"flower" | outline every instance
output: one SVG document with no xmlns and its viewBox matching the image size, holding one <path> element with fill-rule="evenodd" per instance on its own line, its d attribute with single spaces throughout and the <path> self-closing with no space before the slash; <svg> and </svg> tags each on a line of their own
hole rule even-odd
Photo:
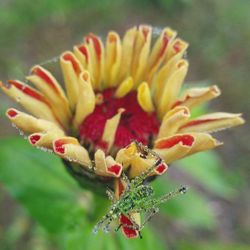
<svg viewBox="0 0 250 250">
<path fill-rule="evenodd" d="M 158 38 L 152 38 L 152 27 L 145 25 L 128 29 L 122 39 L 115 31 L 109 31 L 105 43 L 97 36 L 91 33 L 84 37 L 84 42 L 73 47 L 73 51 L 66 51 L 60 55 L 59 64 L 61 75 L 56 75 L 42 66 L 35 65 L 25 79 L 36 88 L 17 80 L 9 80 L 7 85 L 0 83 L 1 89 L 10 97 L 19 103 L 29 114 L 10 107 L 5 114 L 16 127 L 29 135 L 28 139 L 32 146 L 47 148 L 64 159 L 68 169 L 83 184 L 87 179 L 91 182 L 109 183 L 115 190 L 118 199 L 124 188 L 124 184 L 120 178 L 121 172 L 126 171 L 129 178 L 134 178 L 152 165 L 152 159 L 143 158 L 131 141 L 135 140 L 140 141 L 159 154 L 168 164 L 176 160 L 197 152 L 211 149 L 223 144 L 212 137 L 211 133 L 223 129 L 239 125 L 245 123 L 240 114 L 234 114 L 221 112 L 208 114 L 191 119 L 191 113 L 193 108 L 220 95 L 220 91 L 217 86 L 190 88 L 185 91 L 183 95 L 179 96 L 182 85 L 188 70 L 188 61 L 184 58 L 188 45 L 183 39 L 176 38 L 177 32 L 169 28 L 164 28 Z M 127 237 L 138 237 L 138 232 L 123 225 L 123 231 Z M 162 164 L 155 169 L 154 175 L 162 175 L 167 169 L 167 164 Z M 125 215 L 119 219 L 124 224 L 131 223 Z M 137 214 L 133 214 L 135 220 L 139 223 L 141 217 Z M 65 91 L 59 81 L 62 76 L 65 86 Z"/>
</svg>

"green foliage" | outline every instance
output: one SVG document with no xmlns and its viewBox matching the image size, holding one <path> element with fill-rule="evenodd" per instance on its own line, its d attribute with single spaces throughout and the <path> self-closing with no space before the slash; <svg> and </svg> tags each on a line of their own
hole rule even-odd
<svg viewBox="0 0 250 250">
<path fill-rule="evenodd" d="M 2 139 L 0 145 L 0 179 L 6 186 L 10 193 L 22 203 L 29 210 L 30 214 L 34 217 L 51 232 L 58 232 L 64 229 L 67 222 L 73 218 L 80 211 L 84 216 L 84 210 L 79 207 L 72 207 L 72 204 L 77 203 L 77 199 L 80 192 L 78 187 L 62 168 L 62 165 L 57 157 L 53 156 L 30 147 L 30 145 L 21 138 L 18 139 L 14 138 L 12 139 Z M 63 215 L 68 214 L 67 217 Z"/>
<path fill-rule="evenodd" d="M 107 208 L 107 199 L 99 196 L 92 197 L 78 186 L 74 180 L 67 173 L 59 158 L 47 152 L 43 152 L 32 147 L 22 138 L 7 138 L 0 141 L 0 179 L 13 197 L 17 199 L 29 213 L 41 225 L 54 237 L 59 249 L 72 250 L 115 249 L 151 249 L 155 246 L 159 249 L 164 249 L 162 245 L 157 238 L 149 228 L 143 231 L 144 240 L 137 239 L 133 240 L 128 240 L 120 233 L 112 233 L 105 235 L 102 231 L 95 235 L 92 233 L 93 225 L 104 213 Z M 18 228 L 14 225 L 15 232 L 10 233 L 13 237 L 17 237 L 19 233 Z"/>
<path fill-rule="evenodd" d="M 230 199 L 235 195 L 235 191 L 231 185 L 228 180 L 227 175 L 222 167 L 222 163 L 217 154 L 213 151 L 209 151 L 196 154 L 179 161 L 180 165 L 179 168 L 194 178 L 195 182 L 199 183 L 202 186 L 208 191 L 216 195 L 221 197 Z"/>
<path fill-rule="evenodd" d="M 180 242 L 177 247 L 178 247 L 179 250 L 201 250 L 199 249 L 206 250 L 248 250 L 249 248 L 249 246 L 244 244 L 236 244 L 222 243 L 214 241 L 207 242 L 200 244 L 202 243 L 192 242 L 180 241 Z"/>
<path fill-rule="evenodd" d="M 189 178 L 191 178 L 193 184 L 185 196 L 179 197 L 162 205 L 162 209 L 161 210 L 165 215 L 189 226 L 193 226 L 197 228 L 212 229 L 217 226 L 216 216 L 212 208 L 209 204 L 210 203 L 207 197 L 206 193 L 210 193 L 214 197 L 220 197 L 224 199 L 232 199 L 236 193 L 236 191 L 231 185 L 227 177 L 223 171 L 221 162 L 217 155 L 214 151 L 210 151 L 196 154 L 178 161 L 176 166 L 172 167 Z M 168 191 L 175 189 L 180 183 L 182 181 L 173 180 L 170 175 L 166 175 L 158 179 L 153 184 L 158 195 L 164 194 Z M 170 167 L 169 172 L 173 171 Z M 194 188 L 197 186 L 202 188 Z M 186 185 L 186 183 L 181 183 L 182 184 Z"/>
<path fill-rule="evenodd" d="M 169 219 L 171 218 L 178 222 L 190 227 L 202 228 L 207 229 L 211 229 L 216 226 L 215 218 L 212 211 L 208 206 L 208 200 L 199 193 L 192 187 L 186 194 L 169 201 L 167 203 L 160 205 L 160 211 Z M 175 189 L 181 184 L 172 180 L 167 176 L 157 179 L 153 184 L 155 190 L 158 195 L 162 195 L 166 193 Z"/>
<path fill-rule="evenodd" d="M 19 200 L 20 202 L 39 223 L 54 236 L 60 249 L 71 250 L 83 249 L 93 249 L 94 246 L 100 249 L 116 249 L 117 245 L 121 249 L 126 249 L 130 246 L 136 249 L 150 249 L 159 243 L 158 249 L 163 249 L 162 244 L 157 240 L 155 235 L 147 228 L 142 232 L 145 239 L 127 240 L 120 234 L 111 233 L 105 236 L 103 232 L 99 232 L 96 236 L 92 234 L 93 224 L 103 215 L 107 208 L 107 203 L 106 199 L 96 196 L 91 198 L 84 190 L 80 189 L 73 179 L 66 172 L 59 158 L 47 152 L 43 152 L 32 147 L 22 138 L 12 138 L 8 139 L 2 139 L 0 143 L 0 178 L 13 197 Z M 208 205 L 208 200 L 198 191 L 191 187 L 189 192 L 185 195 L 172 200 L 161 206 L 160 210 L 164 215 L 190 227 L 205 228 L 210 229 L 216 226 L 216 221 L 212 210 Z M 181 166 L 180 171 L 184 171 L 191 176 L 205 188 L 219 196 L 230 198 L 234 192 L 225 179 L 221 177 L 220 166 L 220 162 L 214 153 L 207 152 L 192 156 L 179 162 Z M 157 195 L 164 194 L 176 188 L 180 184 L 170 179 L 168 174 L 157 179 L 153 184 Z"/>
</svg>

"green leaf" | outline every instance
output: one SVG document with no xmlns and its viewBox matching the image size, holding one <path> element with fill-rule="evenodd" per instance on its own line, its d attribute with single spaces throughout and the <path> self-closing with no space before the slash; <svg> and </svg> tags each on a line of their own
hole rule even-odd
<svg viewBox="0 0 250 250">
<path fill-rule="evenodd" d="M 235 195 L 235 190 L 231 187 L 226 178 L 226 174 L 222 168 L 222 164 L 217 154 L 213 151 L 209 151 L 205 152 L 202 152 L 191 156 L 181 160 L 179 162 L 180 167 L 178 167 L 180 170 L 185 172 L 190 175 L 199 183 L 208 190 L 213 193 L 222 197 L 230 199 Z"/>
<path fill-rule="evenodd" d="M 150 250 L 154 249 L 161 250 L 167 249 L 158 237 L 154 232 L 154 231 L 150 229 L 148 225 L 141 231 L 143 239 L 138 238 L 134 239 L 127 239 L 120 233 L 118 236 L 119 243 L 120 247 L 119 249 L 125 249 L 138 250 L 136 249 Z"/>
<path fill-rule="evenodd" d="M 137 239 L 131 240 L 124 237 L 121 232 L 106 234 L 100 230 L 96 236 L 92 232 L 93 227 L 96 222 L 96 218 L 100 219 L 107 210 L 107 199 L 99 196 L 94 196 L 93 202 L 86 201 L 82 202 L 85 197 L 83 191 L 66 171 L 60 159 L 52 154 L 38 150 L 34 148 L 21 138 L 7 138 L 0 141 L 0 180 L 10 192 L 14 198 L 18 199 L 21 203 L 37 221 L 51 233 L 53 233 L 60 249 L 67 250 L 87 250 L 98 249 L 102 250 L 123 249 L 140 249 L 151 250 L 154 246 L 161 250 L 163 246 L 151 231 L 147 227 L 143 232 L 144 240 Z M 87 216 L 86 209 L 92 211 L 91 217 Z M 87 209 L 86 204 L 90 206 Z"/>
<path fill-rule="evenodd" d="M 0 180 L 14 197 L 19 200 L 36 220 L 51 232 L 57 232 L 63 230 L 71 219 L 77 214 L 79 213 L 84 217 L 84 210 L 80 205 L 78 200 L 81 193 L 80 189 L 71 177 L 66 172 L 59 158 L 51 154 L 37 150 L 31 146 L 22 138 L 7 138 L 0 141 Z"/>
<path fill-rule="evenodd" d="M 81 226 L 80 226 L 68 231 L 67 233 L 63 233 L 59 239 L 59 244 L 60 248 L 58 249 L 67 250 L 81 250 L 104 249 L 105 240 L 106 241 L 113 241 L 112 237 L 111 240 L 109 236 L 110 235 L 104 235 L 101 231 L 96 234 L 96 235 L 92 233 L 93 225 L 87 222 L 82 222 Z"/>
<path fill-rule="evenodd" d="M 194 242 L 192 241 L 180 240 L 177 244 L 176 249 L 183 250 L 201 250 L 199 249 L 206 250 L 248 250 L 250 246 L 243 243 L 233 243 L 233 242 L 229 244 L 228 243 L 210 240 L 205 242 L 201 240 L 195 241 Z"/>
<path fill-rule="evenodd" d="M 216 223 L 215 217 L 212 210 L 208 205 L 208 201 L 200 194 L 196 190 L 191 187 L 185 195 L 181 195 L 165 203 L 160 206 L 160 212 L 173 219 L 190 226 L 196 227 L 200 227 L 209 229 L 215 227 Z M 158 197 L 176 189 L 180 185 L 170 180 L 168 176 L 163 176 L 157 179 L 153 184 L 156 195 Z"/>
</svg>

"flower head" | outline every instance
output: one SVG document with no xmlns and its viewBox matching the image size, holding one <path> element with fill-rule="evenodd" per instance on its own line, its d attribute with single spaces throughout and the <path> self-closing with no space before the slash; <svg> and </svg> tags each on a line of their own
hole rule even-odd
<svg viewBox="0 0 250 250">
<path fill-rule="evenodd" d="M 188 45 L 183 39 L 176 38 L 177 32 L 169 28 L 165 28 L 158 37 L 152 37 L 152 27 L 144 25 L 127 30 L 122 39 L 115 31 L 109 31 L 105 42 L 92 33 L 84 37 L 83 43 L 75 46 L 72 51 L 66 51 L 59 56 L 60 76 L 41 66 L 35 65 L 26 78 L 30 85 L 17 80 L 9 80 L 7 85 L 0 83 L 2 90 L 10 97 L 19 103 L 28 113 L 22 112 L 13 108 L 8 109 L 6 114 L 13 124 L 29 135 L 28 140 L 33 146 L 42 147 L 49 149 L 69 163 L 67 165 L 72 171 L 73 175 L 81 176 L 95 182 L 108 183 L 115 189 L 115 193 L 118 199 L 124 188 L 120 175 L 124 170 L 130 178 L 134 178 L 152 165 L 152 159 L 142 157 L 132 142 L 136 140 L 146 145 L 160 155 L 168 164 L 176 160 L 197 152 L 211 149 L 222 144 L 211 135 L 212 132 L 242 124 L 244 121 L 239 114 L 235 114 L 220 112 L 212 113 L 191 119 L 191 113 L 193 108 L 220 95 L 220 90 L 215 86 L 188 89 L 180 96 L 180 91 L 188 69 L 188 61 L 184 58 Z M 124 226 L 123 231 L 127 237 L 134 237 L 139 236 L 137 232 Z M 162 175 L 167 169 L 167 165 L 163 164 L 155 169 L 154 175 Z M 123 215 L 120 219 L 121 223 L 130 224 Z M 139 214 L 134 214 L 135 220 L 140 221 Z M 65 91 L 59 82 L 62 77 Z"/>
</svg>

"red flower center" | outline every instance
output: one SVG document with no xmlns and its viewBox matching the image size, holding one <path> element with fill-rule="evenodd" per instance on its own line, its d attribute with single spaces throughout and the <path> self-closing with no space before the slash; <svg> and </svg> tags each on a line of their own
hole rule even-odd
<svg viewBox="0 0 250 250">
<path fill-rule="evenodd" d="M 137 93 L 134 91 L 121 98 L 114 97 L 115 89 L 107 89 L 100 93 L 103 97 L 103 100 L 101 104 L 97 104 L 93 113 L 88 116 L 80 126 L 80 138 L 82 141 L 90 143 L 102 148 L 105 149 L 107 144 L 101 139 L 103 134 L 106 121 L 111 118 L 118 113 L 118 109 L 123 108 L 126 110 L 121 114 L 121 118 L 116 132 L 114 144 L 117 148 L 121 148 L 126 146 L 134 140 L 140 141 L 144 144 L 150 145 L 153 137 L 158 133 L 160 123 L 159 122 L 156 116 L 156 113 L 148 113 L 144 111 L 140 106 L 137 101 Z"/>
</svg>

